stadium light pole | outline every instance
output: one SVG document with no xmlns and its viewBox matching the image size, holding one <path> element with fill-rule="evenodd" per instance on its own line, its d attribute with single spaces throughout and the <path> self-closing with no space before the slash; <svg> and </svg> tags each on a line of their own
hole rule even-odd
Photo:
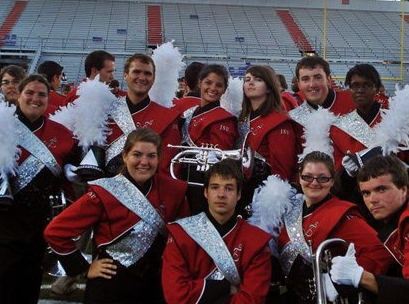
<svg viewBox="0 0 409 304">
<path fill-rule="evenodd" d="M 324 2 L 323 20 L 323 45 L 322 56 L 325 60 L 326 58 L 326 52 L 327 34 L 327 0 L 323 0 Z"/>
<path fill-rule="evenodd" d="M 401 20 L 400 39 L 400 79 L 403 80 L 404 76 L 404 37 L 405 17 L 405 5 L 404 0 L 401 0 Z"/>
</svg>

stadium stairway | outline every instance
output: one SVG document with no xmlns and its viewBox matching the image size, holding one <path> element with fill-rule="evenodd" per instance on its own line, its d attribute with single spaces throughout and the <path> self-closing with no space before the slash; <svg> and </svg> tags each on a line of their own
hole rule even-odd
<svg viewBox="0 0 409 304">
<path fill-rule="evenodd" d="M 17 22 L 25 8 L 27 4 L 27 1 L 16 1 L 9 13 L 3 22 L 0 28 L 0 37 L 5 37 L 10 33 L 14 26 Z"/>
<path fill-rule="evenodd" d="M 147 9 L 148 29 L 147 27 L 148 35 L 147 44 L 150 46 L 156 46 L 162 44 L 162 29 L 161 10 L 161 6 L 157 5 L 148 5 Z"/>
</svg>

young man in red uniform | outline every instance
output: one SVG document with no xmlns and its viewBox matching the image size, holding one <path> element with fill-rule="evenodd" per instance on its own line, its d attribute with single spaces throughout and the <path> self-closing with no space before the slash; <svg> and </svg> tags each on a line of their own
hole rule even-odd
<svg viewBox="0 0 409 304">
<path fill-rule="evenodd" d="M 409 178 L 405 167 L 399 159 L 393 155 L 383 156 L 378 155 L 370 159 L 358 173 L 357 178 L 361 192 L 367 207 L 374 217 L 381 225 L 378 229 L 378 236 L 395 260 L 390 269 L 387 276 L 373 274 L 359 266 L 352 252 L 344 257 L 337 257 L 332 260 L 331 278 L 337 283 L 352 285 L 367 289 L 376 295 L 376 303 L 386 303 L 403 304 L 409 302 L 409 225 L 408 190 Z"/>
<path fill-rule="evenodd" d="M 204 193 L 208 201 L 208 209 L 204 212 L 194 216 L 179 220 L 168 225 L 170 233 L 163 257 L 162 281 L 165 298 L 168 304 L 209 303 L 265 303 L 267 293 L 269 289 L 271 273 L 270 252 L 268 248 L 269 234 L 256 227 L 250 225 L 240 217 L 235 217 L 235 208 L 241 194 L 243 177 L 237 162 L 231 159 L 225 159 L 211 167 L 205 174 Z"/>
<path fill-rule="evenodd" d="M 84 81 L 87 79 L 94 79 L 99 74 L 99 81 L 108 84 L 114 79 L 115 65 L 115 57 L 111 54 L 103 50 L 96 50 L 87 55 L 84 65 L 85 72 L 86 78 Z M 65 104 L 72 102 L 78 98 L 77 91 L 78 87 L 74 87 L 67 95 L 65 100 Z"/>
<path fill-rule="evenodd" d="M 310 112 L 318 109 L 318 105 L 328 109 L 335 114 L 343 114 L 348 113 L 355 108 L 348 91 L 335 91 L 331 86 L 330 68 L 328 62 L 319 56 L 303 57 L 296 65 L 296 74 L 299 91 L 305 98 L 304 102 L 298 107 L 290 111 L 289 114 L 292 118 L 303 126 L 306 118 Z"/>
<path fill-rule="evenodd" d="M 178 151 L 167 147 L 167 144 L 180 145 L 181 141 L 181 136 L 178 124 L 179 113 L 171 108 L 167 108 L 149 99 L 149 92 L 155 80 L 155 64 L 153 60 L 150 56 L 143 54 L 135 54 L 126 60 L 124 67 L 124 78 L 128 86 L 127 95 L 118 99 L 114 108 L 109 114 L 109 126 L 111 132 L 107 139 L 108 144 L 105 151 L 107 168 L 110 173 L 114 173 L 118 166 L 117 160 L 121 161 L 120 152 L 127 136 L 132 130 L 140 128 L 149 128 L 153 130 L 161 136 L 163 143 L 163 154 L 160 166 L 160 170 L 168 174 L 171 160 Z"/>
<path fill-rule="evenodd" d="M 53 114 L 58 108 L 66 105 L 65 101 L 66 97 L 56 91 L 60 89 L 63 73 L 63 67 L 56 62 L 52 61 L 45 61 L 39 65 L 37 72 L 44 75 L 50 84 L 52 89 L 49 94 L 49 99 L 48 106 L 45 113 L 46 115 Z"/>
</svg>

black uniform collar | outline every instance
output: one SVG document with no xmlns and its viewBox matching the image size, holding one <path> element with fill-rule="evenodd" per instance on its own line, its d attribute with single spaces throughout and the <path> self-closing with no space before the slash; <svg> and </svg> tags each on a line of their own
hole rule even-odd
<svg viewBox="0 0 409 304">
<path fill-rule="evenodd" d="M 125 168 L 125 170 L 123 173 L 123 174 L 132 184 L 138 188 L 144 196 L 146 196 L 151 188 L 152 184 L 152 178 L 147 181 L 142 185 L 138 184 L 131 176 L 127 170 Z"/>
<path fill-rule="evenodd" d="M 220 101 L 215 101 L 217 102 L 212 102 L 202 107 L 198 107 L 194 112 L 193 116 L 196 116 L 207 111 L 208 111 L 212 109 L 220 106 Z"/>
<path fill-rule="evenodd" d="M 196 92 L 190 92 L 186 94 L 186 97 L 195 97 L 200 98 L 200 94 Z"/>
<path fill-rule="evenodd" d="M 235 213 L 226 223 L 222 224 L 219 224 L 210 213 L 207 209 L 205 212 L 207 216 L 211 222 L 214 226 L 221 236 L 223 236 L 227 233 L 234 227 L 237 222 L 237 216 Z"/>
<path fill-rule="evenodd" d="M 367 116 L 363 116 L 365 115 L 357 109 L 357 113 L 363 118 L 368 125 L 370 125 L 376 117 L 378 114 L 381 106 L 380 103 L 375 101 L 372 106 L 368 115 Z"/>
<path fill-rule="evenodd" d="M 250 120 L 251 120 L 259 116 L 260 116 L 261 110 L 260 108 L 256 110 L 252 110 L 250 113 Z"/>
<path fill-rule="evenodd" d="M 319 207 L 327 201 L 333 197 L 332 194 L 329 193 L 323 200 L 317 203 L 312 205 L 313 206 L 307 207 L 307 206 L 304 200 L 303 207 L 303 216 L 305 216 L 312 213 L 313 212 Z"/>
<path fill-rule="evenodd" d="M 28 128 L 33 132 L 38 129 L 43 125 L 44 121 L 44 117 L 42 116 L 41 116 L 36 120 L 33 122 L 32 122 L 24 115 L 19 106 L 17 106 L 16 113 L 20 121 Z"/>
<path fill-rule="evenodd" d="M 335 95 L 335 91 L 334 90 L 330 88 L 328 94 L 326 98 L 322 104 L 321 106 L 324 108 L 330 108 L 334 102 Z M 307 102 L 310 106 L 316 110 L 317 110 L 319 105 L 313 104 L 307 100 Z"/>
<path fill-rule="evenodd" d="M 150 104 L 150 99 L 148 95 L 144 100 L 136 104 L 133 104 L 131 100 L 130 100 L 128 96 L 126 96 L 126 102 L 129 109 L 131 113 L 131 114 L 137 112 L 141 110 Z"/>
<path fill-rule="evenodd" d="M 400 217 L 403 212 L 407 207 L 408 206 L 408 202 L 406 202 L 399 210 L 399 211 L 394 214 L 383 226 L 378 229 L 378 235 L 379 239 L 383 242 L 387 241 L 386 240 L 395 229 L 397 229 Z"/>
</svg>

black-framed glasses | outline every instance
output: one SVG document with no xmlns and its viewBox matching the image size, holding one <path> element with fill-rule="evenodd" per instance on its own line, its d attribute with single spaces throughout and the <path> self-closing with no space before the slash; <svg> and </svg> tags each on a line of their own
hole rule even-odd
<svg viewBox="0 0 409 304">
<path fill-rule="evenodd" d="M 18 85 L 20 82 L 20 80 L 14 79 L 13 80 L 9 81 L 11 80 L 3 80 L 1 81 L 1 85 L 5 85 L 5 86 L 10 84 L 11 83 L 14 85 Z"/>
<path fill-rule="evenodd" d="M 370 83 L 362 83 L 364 84 L 356 83 L 352 83 L 349 85 L 349 89 L 353 91 L 364 90 L 362 91 L 367 91 L 372 90 L 375 86 L 374 84 Z"/>
<path fill-rule="evenodd" d="M 309 182 L 313 182 L 314 180 L 314 179 L 319 183 L 325 183 L 329 182 L 332 178 L 332 176 L 315 176 L 317 177 L 310 175 L 302 175 L 300 176 L 303 181 Z"/>
</svg>

